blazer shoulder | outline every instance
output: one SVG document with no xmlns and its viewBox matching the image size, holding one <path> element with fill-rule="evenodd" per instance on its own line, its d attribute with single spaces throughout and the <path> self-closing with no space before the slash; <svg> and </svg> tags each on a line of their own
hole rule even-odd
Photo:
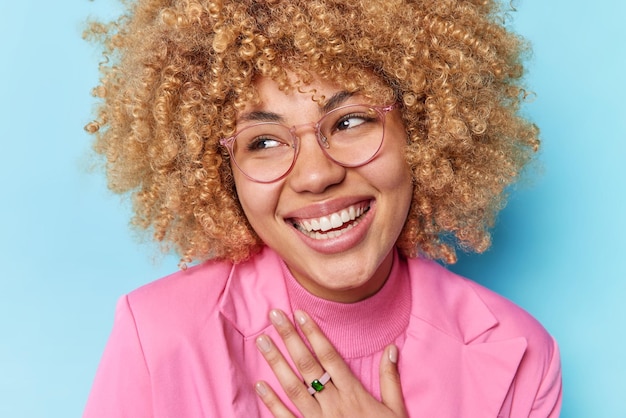
<svg viewBox="0 0 626 418">
<path fill-rule="evenodd" d="M 211 292 L 223 287 L 229 276 L 233 266 L 231 263 L 223 261 L 209 261 L 173 273 L 144 285 L 132 291 L 128 294 L 129 298 L 137 301 L 148 298 L 169 297 L 173 294 L 178 295 L 185 294 L 189 296 L 196 294 L 200 291 L 205 292 Z"/>
<path fill-rule="evenodd" d="M 204 322 L 209 316 L 214 316 L 219 300 L 225 289 L 233 267 L 232 263 L 220 261 L 209 261 L 177 272 L 147 284 L 131 292 L 126 296 L 128 305 L 139 331 L 153 328 L 160 333 L 169 328 L 182 330 Z"/>
</svg>

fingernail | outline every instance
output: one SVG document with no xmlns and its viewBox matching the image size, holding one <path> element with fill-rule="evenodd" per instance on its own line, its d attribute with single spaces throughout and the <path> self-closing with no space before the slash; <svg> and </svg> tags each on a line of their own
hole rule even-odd
<svg viewBox="0 0 626 418">
<path fill-rule="evenodd" d="M 256 339 L 256 344 L 257 346 L 261 351 L 266 353 L 270 351 L 271 347 L 271 344 L 269 338 L 265 336 L 261 336 Z"/>
<path fill-rule="evenodd" d="M 391 345 L 388 352 L 388 357 L 390 361 L 394 364 L 397 364 L 398 358 L 398 350 L 396 346 L 395 345 Z"/>
<path fill-rule="evenodd" d="M 283 313 L 277 310 L 272 310 L 270 313 L 270 319 L 274 325 L 278 325 L 279 326 L 283 324 L 284 322 L 284 318 Z"/>
<path fill-rule="evenodd" d="M 305 324 L 307 319 L 303 312 L 299 311 L 296 311 L 294 314 L 296 320 L 300 325 L 304 325 Z"/>
<path fill-rule="evenodd" d="M 255 389 L 258 395 L 262 396 L 262 397 L 266 395 L 267 393 L 267 389 L 264 383 L 262 382 L 257 382 L 255 385 Z"/>
</svg>

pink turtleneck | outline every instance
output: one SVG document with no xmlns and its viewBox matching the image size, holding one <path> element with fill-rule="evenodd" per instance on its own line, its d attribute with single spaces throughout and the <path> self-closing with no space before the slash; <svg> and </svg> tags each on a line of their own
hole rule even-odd
<svg viewBox="0 0 626 418">
<path fill-rule="evenodd" d="M 401 347 L 405 337 L 405 332 L 409 323 L 411 308 L 411 292 L 407 266 L 395 251 L 392 268 L 389 277 L 381 289 L 371 297 L 355 303 L 339 303 L 320 298 L 311 294 L 299 284 L 283 263 L 283 269 L 287 290 L 292 311 L 299 309 L 305 311 L 311 316 L 357 376 L 363 375 L 361 381 L 372 393 L 378 394 L 378 364 L 385 346 L 394 343 Z"/>
</svg>

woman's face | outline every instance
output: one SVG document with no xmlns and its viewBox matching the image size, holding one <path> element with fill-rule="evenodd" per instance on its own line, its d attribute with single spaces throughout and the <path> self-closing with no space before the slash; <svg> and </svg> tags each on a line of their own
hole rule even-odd
<svg viewBox="0 0 626 418">
<path fill-rule="evenodd" d="M 343 302 L 355 302 L 376 293 L 384 283 L 390 271 L 393 257 L 392 251 L 405 222 L 412 197 L 412 181 L 404 156 L 406 133 L 398 110 L 393 110 L 386 114 L 385 136 L 381 149 L 373 160 L 360 167 L 346 168 L 327 158 L 317 141 L 314 129 L 309 126 L 297 128 L 296 133 L 300 140 L 300 150 L 293 169 L 283 178 L 273 183 L 258 183 L 249 179 L 233 165 L 233 172 L 239 200 L 251 225 L 262 240 L 280 255 L 298 282 L 311 293 L 325 299 Z M 256 83 L 261 99 L 259 104 L 251 104 L 238 116 L 238 131 L 258 121 L 250 121 L 250 115 L 261 115 L 268 120 L 279 120 L 288 126 L 295 126 L 317 122 L 324 114 L 320 107 L 328 103 L 331 108 L 352 104 L 386 105 L 390 103 L 368 103 L 362 96 L 345 94 L 334 85 L 326 82 L 314 82 L 308 90 L 325 97 L 327 101 L 319 104 L 312 100 L 312 94 L 295 91 L 285 94 L 272 79 L 260 78 Z M 310 225 L 344 217 L 353 211 L 357 214 L 364 212 L 353 221 L 344 222 L 340 227 L 326 233 L 318 231 L 320 235 L 303 232 L 305 221 Z"/>
</svg>

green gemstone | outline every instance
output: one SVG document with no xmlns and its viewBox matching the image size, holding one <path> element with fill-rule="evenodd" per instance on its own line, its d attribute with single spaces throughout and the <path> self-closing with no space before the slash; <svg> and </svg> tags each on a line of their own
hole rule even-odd
<svg viewBox="0 0 626 418">
<path fill-rule="evenodd" d="M 311 387 L 317 391 L 315 392 L 319 392 L 323 390 L 324 388 L 324 384 L 323 384 L 317 379 L 316 379 L 311 383 Z"/>
</svg>

